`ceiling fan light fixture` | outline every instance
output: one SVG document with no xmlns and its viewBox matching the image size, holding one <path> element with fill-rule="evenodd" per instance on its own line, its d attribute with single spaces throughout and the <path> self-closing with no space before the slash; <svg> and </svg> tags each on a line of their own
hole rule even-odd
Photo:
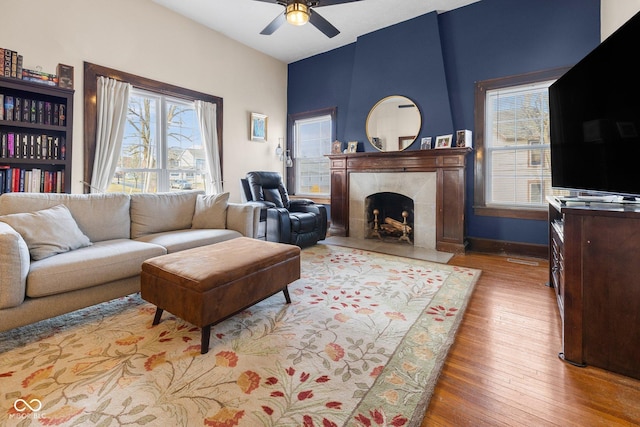
<svg viewBox="0 0 640 427">
<path fill-rule="evenodd" d="M 309 9 L 306 3 L 294 1 L 286 6 L 286 19 L 290 24 L 300 26 L 306 24 L 309 20 Z"/>
</svg>

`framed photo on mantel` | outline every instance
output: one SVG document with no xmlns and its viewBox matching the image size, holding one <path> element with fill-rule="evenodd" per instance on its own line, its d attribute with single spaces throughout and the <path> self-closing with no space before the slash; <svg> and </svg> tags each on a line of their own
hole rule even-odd
<svg viewBox="0 0 640 427">
<path fill-rule="evenodd" d="M 435 143 L 435 147 L 436 149 L 447 148 L 451 148 L 452 144 L 452 139 L 453 135 L 451 134 L 447 134 L 449 135 L 442 135 L 437 137 Z"/>
</svg>

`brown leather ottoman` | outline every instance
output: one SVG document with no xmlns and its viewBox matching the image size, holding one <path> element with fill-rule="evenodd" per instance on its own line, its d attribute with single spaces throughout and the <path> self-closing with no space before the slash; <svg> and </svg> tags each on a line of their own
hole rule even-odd
<svg viewBox="0 0 640 427">
<path fill-rule="evenodd" d="M 177 252 L 149 259 L 142 264 L 141 279 L 141 297 L 157 306 L 153 325 L 158 324 L 164 309 L 202 329 L 201 342 L 201 354 L 208 353 L 211 326 L 280 291 L 284 293 L 286 302 L 290 303 L 287 285 L 300 278 L 300 248 L 296 246 L 242 237 L 210 245 Z"/>
</svg>

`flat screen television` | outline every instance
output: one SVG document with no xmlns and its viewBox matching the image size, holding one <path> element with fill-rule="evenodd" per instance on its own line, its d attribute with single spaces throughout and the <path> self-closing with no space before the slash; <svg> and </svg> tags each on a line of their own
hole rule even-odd
<svg viewBox="0 0 640 427">
<path fill-rule="evenodd" d="M 640 42 L 640 12 L 628 21 L 549 87 L 551 169 L 552 173 L 552 188 L 573 190 L 588 195 L 614 195 L 629 198 L 640 197 L 640 70 L 635 64 L 638 43 Z"/>
</svg>

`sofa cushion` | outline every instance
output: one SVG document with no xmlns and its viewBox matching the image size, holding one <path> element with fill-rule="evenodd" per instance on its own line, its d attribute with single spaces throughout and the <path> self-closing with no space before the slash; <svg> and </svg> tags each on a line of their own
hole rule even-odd
<svg viewBox="0 0 640 427">
<path fill-rule="evenodd" d="M 12 307 L 19 305 L 25 300 L 26 279 L 29 271 L 30 260 L 30 256 L 27 245 L 18 232 L 8 225 L 4 223 L 0 223 L 0 248 L 2 248 L 0 255 L 0 309 Z"/>
<path fill-rule="evenodd" d="M 195 210 L 192 223 L 192 228 L 201 229 L 226 229 L 227 204 L 228 206 L 229 193 L 226 192 L 215 195 L 198 195 L 195 206 Z"/>
<path fill-rule="evenodd" d="M 33 212 L 62 204 L 68 207 L 71 214 L 84 234 L 93 242 L 130 237 L 130 196 L 123 193 L 85 194 L 30 193 L 19 193 L 6 193 L 0 196 L 0 215 L 28 212 Z"/>
<path fill-rule="evenodd" d="M 204 193 L 200 191 L 178 191 L 167 193 L 136 193 L 131 195 L 131 238 L 136 239 L 145 235 L 175 230 L 179 230 L 191 228 L 193 218 L 195 210 L 195 202 L 198 195 Z"/>
<path fill-rule="evenodd" d="M 91 243 L 88 237 L 82 233 L 67 207 L 63 205 L 58 205 L 51 208 L 29 213 L 19 213 L 0 216 L 0 221 L 8 224 L 20 234 L 26 243 L 32 259 L 39 260 L 90 245 Z"/>
<path fill-rule="evenodd" d="M 166 254 L 166 249 L 160 246 L 126 239 L 118 239 L 109 241 L 96 242 L 94 245 L 41 260 L 32 262 L 26 286 L 26 294 L 30 297 L 41 297 L 91 287 L 140 274 L 142 262 L 149 258 Z"/>
<path fill-rule="evenodd" d="M 137 239 L 137 241 L 145 242 L 160 245 L 166 248 L 168 253 L 170 253 L 201 246 L 208 245 L 235 238 L 242 237 L 241 233 L 233 230 L 219 229 L 187 229 L 168 232 L 158 233 L 144 236 Z"/>
</svg>

